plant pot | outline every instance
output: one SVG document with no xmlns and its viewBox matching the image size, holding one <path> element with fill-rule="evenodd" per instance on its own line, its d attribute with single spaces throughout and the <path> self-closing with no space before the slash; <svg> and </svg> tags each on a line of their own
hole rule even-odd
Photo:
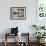
<svg viewBox="0 0 46 46">
<path fill-rule="evenodd" d="M 40 39 L 37 39 L 37 43 L 40 43 Z"/>
<path fill-rule="evenodd" d="M 40 39 L 40 43 L 44 43 L 44 40 L 46 39 Z"/>
<path fill-rule="evenodd" d="M 41 44 L 42 43 L 43 43 L 45 39 L 38 39 L 37 42 Z"/>
</svg>

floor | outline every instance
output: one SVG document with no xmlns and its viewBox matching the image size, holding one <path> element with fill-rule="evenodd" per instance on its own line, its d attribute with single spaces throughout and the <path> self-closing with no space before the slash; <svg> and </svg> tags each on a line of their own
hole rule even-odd
<svg viewBox="0 0 46 46">
<path fill-rule="evenodd" d="M 9 44 L 8 42 L 8 46 L 15 46 L 15 43 L 10 42 Z M 29 43 L 32 45 L 29 46 L 37 46 L 37 43 L 31 42 L 33 43 Z M 5 44 L 0 42 L 0 46 L 5 46 L 3 45 Z M 41 46 L 46 46 L 46 44 L 45 42 L 44 45 Z M 26 45 L 22 45 L 20 46 L 24 46 Z"/>
</svg>

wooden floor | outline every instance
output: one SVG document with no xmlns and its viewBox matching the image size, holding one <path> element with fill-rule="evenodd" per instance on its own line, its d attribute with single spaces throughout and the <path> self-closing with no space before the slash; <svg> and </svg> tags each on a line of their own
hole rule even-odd
<svg viewBox="0 0 46 46">
<path fill-rule="evenodd" d="M 15 46 L 15 41 L 14 43 L 10 42 L 9 44 L 8 42 L 8 46 Z M 30 42 L 30 46 L 37 46 L 37 43 L 32 42 L 31 44 Z M 3 45 L 5 44 L 0 42 L 0 46 L 5 46 Z M 46 46 L 46 44 L 45 42 L 44 45 L 41 46 Z M 24 46 L 25 46 L 25 45 L 24 44 Z"/>
</svg>

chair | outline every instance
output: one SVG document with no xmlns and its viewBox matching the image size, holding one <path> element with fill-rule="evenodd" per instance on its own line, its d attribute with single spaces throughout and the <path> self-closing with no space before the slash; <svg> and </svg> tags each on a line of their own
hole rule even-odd
<svg viewBox="0 0 46 46">
<path fill-rule="evenodd" d="M 21 37 L 23 37 L 19 39 L 21 40 L 22 39 L 23 40 L 25 41 L 23 41 L 19 42 L 19 46 L 30 46 L 29 37 L 29 33 L 21 33 Z M 26 40 L 24 40 L 24 39 L 25 39 Z"/>
<path fill-rule="evenodd" d="M 18 34 L 16 35 L 17 34 L 12 34 L 6 33 L 5 36 L 5 46 L 9 45 L 8 44 L 7 39 L 11 37 L 12 36 L 17 36 L 17 38 L 15 38 L 16 42 L 16 45 L 14 46 L 18 46 Z"/>
<path fill-rule="evenodd" d="M 7 43 L 7 38 L 14 37 L 12 36 L 17 36 L 17 39 L 15 37 L 15 41 L 16 39 L 17 41 L 16 43 L 16 46 L 18 46 L 18 32 L 18 27 L 15 28 L 11 28 L 11 33 L 5 33 L 5 46 L 7 46 L 8 42 Z"/>
</svg>

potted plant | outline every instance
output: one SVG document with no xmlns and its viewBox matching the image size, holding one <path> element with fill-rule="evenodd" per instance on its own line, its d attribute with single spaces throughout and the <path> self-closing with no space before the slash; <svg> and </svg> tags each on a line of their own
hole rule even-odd
<svg viewBox="0 0 46 46">
<path fill-rule="evenodd" d="M 32 25 L 33 29 L 35 26 L 36 30 L 42 29 L 45 29 L 45 26 L 42 26 Z"/>
<path fill-rule="evenodd" d="M 35 32 L 33 35 L 36 37 L 38 42 L 40 43 L 40 41 L 42 38 L 46 38 L 43 36 L 46 36 L 45 34 L 46 34 L 45 32 Z"/>
</svg>

